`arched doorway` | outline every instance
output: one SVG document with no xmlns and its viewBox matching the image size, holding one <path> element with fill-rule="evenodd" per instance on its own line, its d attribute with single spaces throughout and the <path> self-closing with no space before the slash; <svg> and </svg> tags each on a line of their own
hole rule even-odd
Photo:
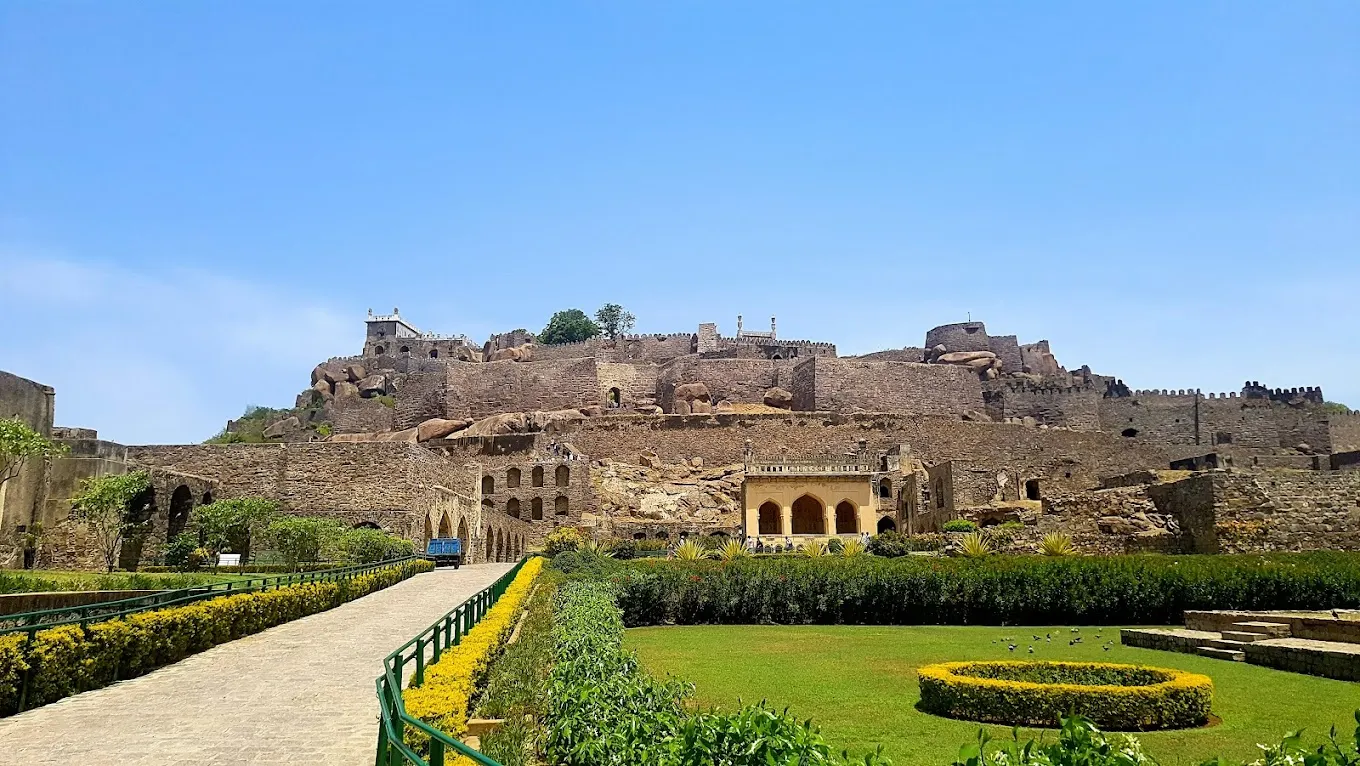
<svg viewBox="0 0 1360 766">
<path fill-rule="evenodd" d="M 461 541 L 463 550 L 470 553 L 468 529 L 466 519 L 460 519 L 458 527 L 457 537 Z"/>
<path fill-rule="evenodd" d="M 568 467 L 564 465 L 559 465 L 555 471 L 555 480 L 556 486 L 561 487 L 569 486 L 570 471 Z"/>
<path fill-rule="evenodd" d="M 531 502 L 531 520 L 538 521 L 543 519 L 543 503 L 542 498 L 534 497 Z"/>
<path fill-rule="evenodd" d="M 486 532 L 484 543 L 485 552 L 484 557 L 485 562 L 494 562 L 494 530 L 488 525 Z"/>
<path fill-rule="evenodd" d="M 146 530 L 157 511 L 155 487 L 148 487 L 129 501 L 124 511 L 124 523 L 131 525 L 122 542 L 117 565 L 124 570 L 135 571 L 138 565 L 147 533 Z"/>
<path fill-rule="evenodd" d="M 854 505 L 847 500 L 843 500 L 836 506 L 835 515 L 836 534 L 854 534 L 859 532 L 858 525 L 857 511 Z"/>
<path fill-rule="evenodd" d="M 200 505 L 208 505 L 214 503 L 214 497 L 211 491 L 208 491 L 203 494 Z"/>
<path fill-rule="evenodd" d="M 554 507 L 555 515 L 562 516 L 568 515 L 569 511 L 569 502 L 567 497 L 563 495 L 558 495 L 554 501 Z"/>
<path fill-rule="evenodd" d="M 427 515 L 424 520 L 423 539 L 426 545 L 425 547 L 428 548 L 428 543 L 433 537 L 434 530 L 429 516 Z"/>
<path fill-rule="evenodd" d="M 767 501 L 760 506 L 758 512 L 758 535 L 777 535 L 781 533 L 781 507 L 773 501 Z"/>
<path fill-rule="evenodd" d="M 492 494 L 495 492 L 495 483 L 494 478 L 489 475 L 484 475 L 481 480 L 481 490 L 483 495 Z"/>
<path fill-rule="evenodd" d="M 496 536 L 495 554 L 497 562 L 504 562 L 505 558 L 504 539 L 503 531 L 497 529 Z"/>
<path fill-rule="evenodd" d="M 615 387 L 609 389 L 607 395 L 606 400 L 607 408 L 612 409 L 618 409 L 621 405 L 621 392 L 619 388 Z"/>
<path fill-rule="evenodd" d="M 890 516 L 884 516 L 878 521 L 877 528 L 877 533 L 880 534 L 890 531 L 896 532 L 897 528 L 895 520 Z"/>
<path fill-rule="evenodd" d="M 516 518 L 520 517 L 521 510 L 520 501 L 516 498 L 510 498 L 506 503 L 506 511 L 507 515 Z"/>
<path fill-rule="evenodd" d="M 168 514 L 167 527 L 167 541 L 173 540 L 186 527 L 193 504 L 193 498 L 191 490 L 185 485 L 180 485 L 173 491 Z"/>
<path fill-rule="evenodd" d="M 544 470 L 542 466 L 535 466 L 531 472 L 531 485 L 534 487 L 542 487 L 544 482 Z"/>
<path fill-rule="evenodd" d="M 824 506 L 820 500 L 810 495 L 803 495 L 794 501 L 792 508 L 792 534 L 826 535 L 825 525 Z"/>
<path fill-rule="evenodd" d="M 441 516 L 438 528 L 439 534 L 439 538 L 448 538 L 452 536 L 452 525 L 451 520 L 448 514 L 444 512 Z"/>
<path fill-rule="evenodd" d="M 512 489 L 520 487 L 521 475 L 521 471 L 517 468 L 511 468 L 507 470 L 507 487 Z"/>
<path fill-rule="evenodd" d="M 892 498 L 892 480 L 886 477 L 880 480 L 878 494 L 880 498 Z"/>
</svg>

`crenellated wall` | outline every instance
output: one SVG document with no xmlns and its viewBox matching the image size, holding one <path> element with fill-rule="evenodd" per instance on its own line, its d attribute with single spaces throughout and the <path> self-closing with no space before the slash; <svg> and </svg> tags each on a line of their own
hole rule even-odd
<svg viewBox="0 0 1360 766">
<path fill-rule="evenodd" d="M 891 412 L 926 415 L 959 414 L 968 410 L 982 410 L 984 405 L 981 386 L 976 374 L 964 367 L 953 365 L 934 365 L 815 357 L 798 363 L 799 372 L 792 377 L 794 407 L 800 410 L 850 412 Z"/>
<path fill-rule="evenodd" d="M 994 419 L 1033 417 L 1038 423 L 1082 430 L 1099 430 L 1101 426 L 1100 416 L 1101 394 L 1096 390 L 1084 387 L 1035 384 L 1031 381 L 999 380 L 983 382 L 987 411 Z"/>
<path fill-rule="evenodd" d="M 1331 413 L 1327 416 L 1329 431 L 1329 436 L 1333 452 L 1360 451 L 1360 412 L 1352 412 L 1348 413 Z"/>
</svg>

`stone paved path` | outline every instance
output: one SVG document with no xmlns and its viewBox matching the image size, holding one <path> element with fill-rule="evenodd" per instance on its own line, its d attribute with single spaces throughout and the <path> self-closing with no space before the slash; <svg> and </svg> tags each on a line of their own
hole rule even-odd
<svg viewBox="0 0 1360 766">
<path fill-rule="evenodd" d="M 40 766 L 44 764 L 80 764 L 84 766 L 203 766 L 207 764 L 316 764 L 360 766 L 374 762 L 378 711 L 374 683 L 385 655 L 512 567 L 508 564 L 483 564 L 423 574 L 356 601 L 217 647 L 141 677 L 0 720 L 0 766 Z"/>
</svg>

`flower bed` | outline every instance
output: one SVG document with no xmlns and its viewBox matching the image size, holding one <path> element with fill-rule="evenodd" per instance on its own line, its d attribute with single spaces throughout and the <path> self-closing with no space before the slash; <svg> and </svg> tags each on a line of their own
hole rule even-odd
<svg viewBox="0 0 1360 766">
<path fill-rule="evenodd" d="M 87 626 L 67 625 L 37 631 L 31 640 L 25 635 L 0 636 L 0 716 L 17 711 L 20 685 L 26 668 L 31 666 L 26 707 L 35 707 L 77 693 L 102 687 L 116 680 L 137 676 L 218 644 L 334 607 L 434 568 L 431 562 L 415 559 L 344 580 L 290 586 L 267 591 L 236 594 L 165 609 L 144 612 Z"/>
<path fill-rule="evenodd" d="M 514 626 L 516 617 L 545 561 L 539 557 L 534 557 L 525 562 L 505 592 L 470 631 L 462 637 L 461 642 L 442 653 L 439 661 L 425 669 L 424 682 L 421 686 L 408 688 L 402 695 L 407 713 L 454 737 L 462 737 L 466 732 L 469 706 L 473 695 L 484 680 L 488 667 Z M 425 736 L 413 727 L 408 727 L 408 742 L 428 745 Z"/>
<path fill-rule="evenodd" d="M 1105 728 L 1119 730 L 1149 730 L 1200 726 L 1208 722 L 1213 686 L 1208 677 L 1172 669 L 1104 663 L 989 661 L 944 663 L 918 668 L 922 709 L 942 716 L 995 723 L 1058 726 L 1062 717 L 1074 713 L 1084 716 Z"/>
</svg>

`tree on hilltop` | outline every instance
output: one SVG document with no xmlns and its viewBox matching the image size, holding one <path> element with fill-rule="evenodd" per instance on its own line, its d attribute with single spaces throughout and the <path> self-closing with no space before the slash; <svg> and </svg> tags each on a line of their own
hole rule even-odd
<svg viewBox="0 0 1360 766">
<path fill-rule="evenodd" d="M 595 320 L 604 333 L 612 340 L 617 340 L 620 336 L 633 328 L 635 324 L 635 316 L 616 303 L 607 303 L 598 310 L 595 315 Z"/>
<path fill-rule="evenodd" d="M 602 329 L 582 311 L 578 309 L 570 309 L 554 313 L 544 330 L 537 337 L 537 343 L 551 345 L 578 342 L 600 335 Z"/>
</svg>

